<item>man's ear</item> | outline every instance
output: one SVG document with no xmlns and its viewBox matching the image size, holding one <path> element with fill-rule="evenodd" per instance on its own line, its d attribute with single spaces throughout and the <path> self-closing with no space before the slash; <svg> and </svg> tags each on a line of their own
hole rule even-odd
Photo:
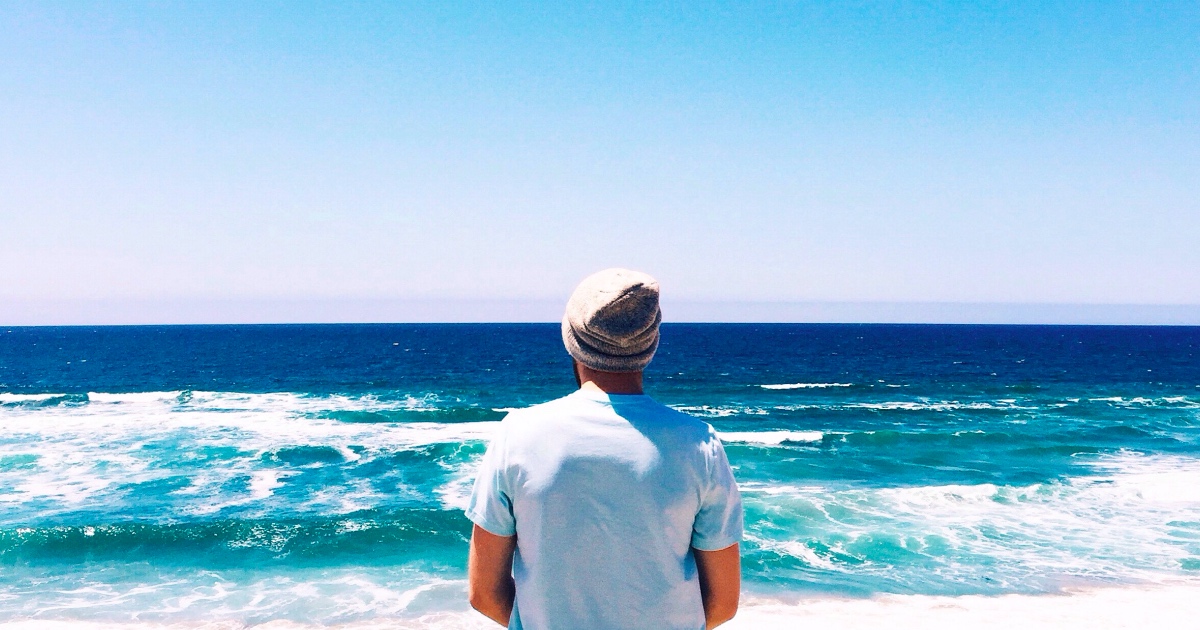
<svg viewBox="0 0 1200 630">
<path fill-rule="evenodd" d="M 580 373 L 578 361 L 573 359 L 572 362 L 573 371 L 578 388 L 582 386 L 582 381 Z"/>
</svg>

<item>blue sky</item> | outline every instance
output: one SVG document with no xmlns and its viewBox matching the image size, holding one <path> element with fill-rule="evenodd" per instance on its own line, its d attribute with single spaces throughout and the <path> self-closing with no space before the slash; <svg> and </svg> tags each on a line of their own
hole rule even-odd
<svg viewBox="0 0 1200 630">
<path fill-rule="evenodd" d="M 420 301 L 426 317 L 489 319 L 494 300 L 556 305 L 591 270 L 620 265 L 649 271 L 697 317 L 738 318 L 737 304 L 810 303 L 904 303 L 1200 305 L 1200 4 L 1180 3 L 534 3 L 5 3 L 0 8 L 0 264 L 10 271 L 0 287 L 0 317 L 11 323 L 132 321 L 198 318 L 214 321 L 386 318 L 391 304 Z M 373 315 L 342 305 L 373 303 Z"/>
</svg>

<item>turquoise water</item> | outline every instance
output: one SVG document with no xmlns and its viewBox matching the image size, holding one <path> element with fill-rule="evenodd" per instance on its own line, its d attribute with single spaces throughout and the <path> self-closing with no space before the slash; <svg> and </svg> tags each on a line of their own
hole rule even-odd
<svg viewBox="0 0 1200 630">
<path fill-rule="evenodd" d="M 569 393 L 574 383 L 554 325 L 519 326 L 365 326 L 24 328 L 0 333 L 0 618 L 179 621 L 219 618 L 252 623 L 281 619 L 327 624 L 463 610 L 467 522 L 460 512 L 492 424 L 507 410 Z M 1200 564 L 1200 328 L 667 325 L 660 355 L 647 376 L 649 392 L 663 402 L 706 418 L 721 431 L 745 498 L 747 525 L 744 558 L 747 592 L 761 596 L 1050 593 L 1082 585 L 1136 585 L 1197 576 Z"/>
</svg>

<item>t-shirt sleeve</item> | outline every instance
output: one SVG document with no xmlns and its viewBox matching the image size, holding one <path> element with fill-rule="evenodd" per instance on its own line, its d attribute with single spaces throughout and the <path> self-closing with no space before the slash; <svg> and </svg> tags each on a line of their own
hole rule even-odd
<svg viewBox="0 0 1200 630">
<path fill-rule="evenodd" d="M 489 444 L 478 470 L 466 515 L 472 522 L 491 533 L 502 536 L 513 536 L 516 532 L 510 490 L 505 462 L 505 449 L 504 428 L 502 425 Z"/>
<path fill-rule="evenodd" d="M 712 451 L 708 468 L 709 478 L 707 487 L 701 492 L 701 504 L 694 523 L 691 546 L 696 549 L 706 551 L 713 551 L 726 548 L 741 541 L 743 533 L 743 514 L 740 494 L 723 446 L 715 434 L 711 438 Z"/>
</svg>

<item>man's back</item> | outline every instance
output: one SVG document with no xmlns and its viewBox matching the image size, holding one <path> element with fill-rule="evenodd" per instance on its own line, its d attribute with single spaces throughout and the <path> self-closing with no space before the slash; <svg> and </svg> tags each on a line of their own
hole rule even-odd
<svg viewBox="0 0 1200 630">
<path fill-rule="evenodd" d="M 646 274 L 625 269 L 608 269 L 586 277 L 568 299 L 561 330 L 564 347 L 571 358 L 579 391 L 558 400 L 512 413 L 503 421 L 481 465 L 467 514 L 474 523 L 468 562 L 468 598 L 474 608 L 502 625 L 532 630 L 638 628 L 695 630 L 720 625 L 736 614 L 740 588 L 739 541 L 743 530 L 739 493 L 721 443 L 709 424 L 662 406 L 643 394 L 643 373 L 659 346 L 661 317 L 658 282 Z"/>
<path fill-rule="evenodd" d="M 510 627 L 536 629 L 569 628 L 704 628 L 705 618 L 692 548 L 717 551 L 739 542 L 741 534 L 741 504 L 722 446 L 709 424 L 661 405 L 644 395 L 617 395 L 582 389 L 561 399 L 510 414 L 502 423 L 480 470 L 468 516 L 483 529 L 501 536 L 516 535 L 517 549 L 513 564 L 517 601 Z"/>
</svg>

